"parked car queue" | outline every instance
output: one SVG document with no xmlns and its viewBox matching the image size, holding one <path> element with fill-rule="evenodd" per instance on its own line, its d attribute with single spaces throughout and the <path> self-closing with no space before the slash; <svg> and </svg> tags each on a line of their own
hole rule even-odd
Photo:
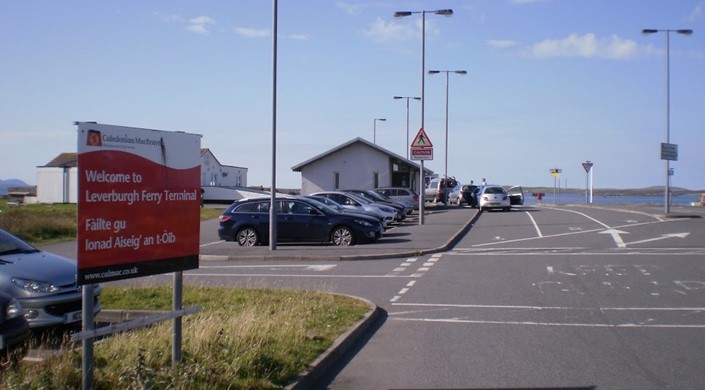
<svg viewBox="0 0 705 390">
<path fill-rule="evenodd" d="M 411 203 L 400 199 L 394 199 L 379 191 L 367 190 L 346 190 L 344 191 L 323 191 L 304 196 L 280 196 L 275 198 L 275 209 L 277 220 L 277 242 L 318 243 L 328 243 L 338 246 L 346 246 L 377 241 L 392 224 L 402 222 L 413 210 Z M 269 225 L 271 198 L 252 198 L 237 201 L 230 205 L 219 217 L 218 234 L 221 240 L 237 242 L 241 246 L 249 246 L 264 245 L 270 242 Z"/>
<path fill-rule="evenodd" d="M 457 184 L 449 193 L 449 203 L 459 206 L 466 204 L 474 208 L 479 208 L 480 210 L 497 209 L 501 209 L 507 211 L 513 206 L 524 205 L 524 194 L 522 186 L 511 186 L 508 190 L 500 185 L 491 184 L 483 185 L 465 185 Z"/>
</svg>

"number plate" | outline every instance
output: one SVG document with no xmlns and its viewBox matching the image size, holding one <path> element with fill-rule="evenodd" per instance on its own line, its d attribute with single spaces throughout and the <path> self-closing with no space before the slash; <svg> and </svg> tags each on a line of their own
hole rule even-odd
<svg viewBox="0 0 705 390">
<path fill-rule="evenodd" d="M 70 323 L 80 321 L 82 320 L 82 311 L 76 311 L 74 312 L 66 313 L 64 316 L 64 322 L 66 323 Z"/>
</svg>

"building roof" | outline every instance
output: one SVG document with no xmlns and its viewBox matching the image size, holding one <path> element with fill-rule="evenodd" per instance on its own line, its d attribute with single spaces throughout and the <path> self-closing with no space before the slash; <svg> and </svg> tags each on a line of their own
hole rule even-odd
<svg viewBox="0 0 705 390">
<path fill-rule="evenodd" d="M 44 167 L 77 167 L 77 159 L 78 153 L 61 153 L 56 157 L 46 164 Z"/>
<path fill-rule="evenodd" d="M 294 172 L 301 172 L 303 168 L 323 158 L 333 154 L 356 143 L 360 143 L 365 145 L 389 156 L 402 161 L 413 167 L 420 169 L 420 165 L 388 150 L 366 140 L 360 137 L 351 140 L 329 150 L 301 163 L 296 165 L 291 168 Z M 427 168 L 424 167 L 425 172 L 433 172 Z"/>
</svg>

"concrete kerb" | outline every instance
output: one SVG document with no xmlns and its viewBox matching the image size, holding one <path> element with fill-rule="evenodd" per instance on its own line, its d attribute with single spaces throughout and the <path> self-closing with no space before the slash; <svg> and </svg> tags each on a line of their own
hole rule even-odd
<svg viewBox="0 0 705 390">
<path fill-rule="evenodd" d="M 359 321 L 344 333 L 337 338 L 329 348 L 311 363 L 308 370 L 300 375 L 292 382 L 284 388 L 288 390 L 296 390 L 309 389 L 337 364 L 342 357 L 351 350 L 358 340 L 378 321 L 383 317 L 384 311 L 372 302 L 363 298 L 341 294 L 337 295 L 345 296 L 365 302 L 371 308 L 364 318 Z"/>
<path fill-rule="evenodd" d="M 442 245 L 434 248 L 409 251 L 402 250 L 397 252 L 372 254 L 344 255 L 339 256 L 333 255 L 318 256 L 316 255 L 288 255 L 275 254 L 253 255 L 240 255 L 236 256 L 222 255 L 200 255 L 198 260 L 205 261 L 220 261 L 243 260 L 317 260 L 340 261 L 366 260 L 385 259 L 401 257 L 406 257 L 419 256 L 441 252 L 453 247 L 469 230 L 477 220 L 482 211 L 477 210 L 473 217 Z"/>
</svg>

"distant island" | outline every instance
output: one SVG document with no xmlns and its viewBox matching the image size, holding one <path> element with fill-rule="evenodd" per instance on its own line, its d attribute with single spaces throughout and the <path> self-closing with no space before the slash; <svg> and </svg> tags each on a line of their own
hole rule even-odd
<svg viewBox="0 0 705 390">
<path fill-rule="evenodd" d="M 653 186 L 644 188 L 632 189 L 594 188 L 593 191 L 593 196 L 656 196 L 664 194 L 664 186 Z M 673 196 L 684 195 L 697 195 L 705 193 L 705 190 L 692 190 L 679 187 L 671 187 L 671 192 Z M 528 193 L 535 194 L 539 192 L 546 193 L 553 193 L 554 189 L 553 187 L 523 187 L 524 191 Z M 586 190 L 583 188 L 579 189 L 571 188 L 561 188 L 556 190 L 563 194 L 567 193 L 584 194 Z"/>
</svg>

